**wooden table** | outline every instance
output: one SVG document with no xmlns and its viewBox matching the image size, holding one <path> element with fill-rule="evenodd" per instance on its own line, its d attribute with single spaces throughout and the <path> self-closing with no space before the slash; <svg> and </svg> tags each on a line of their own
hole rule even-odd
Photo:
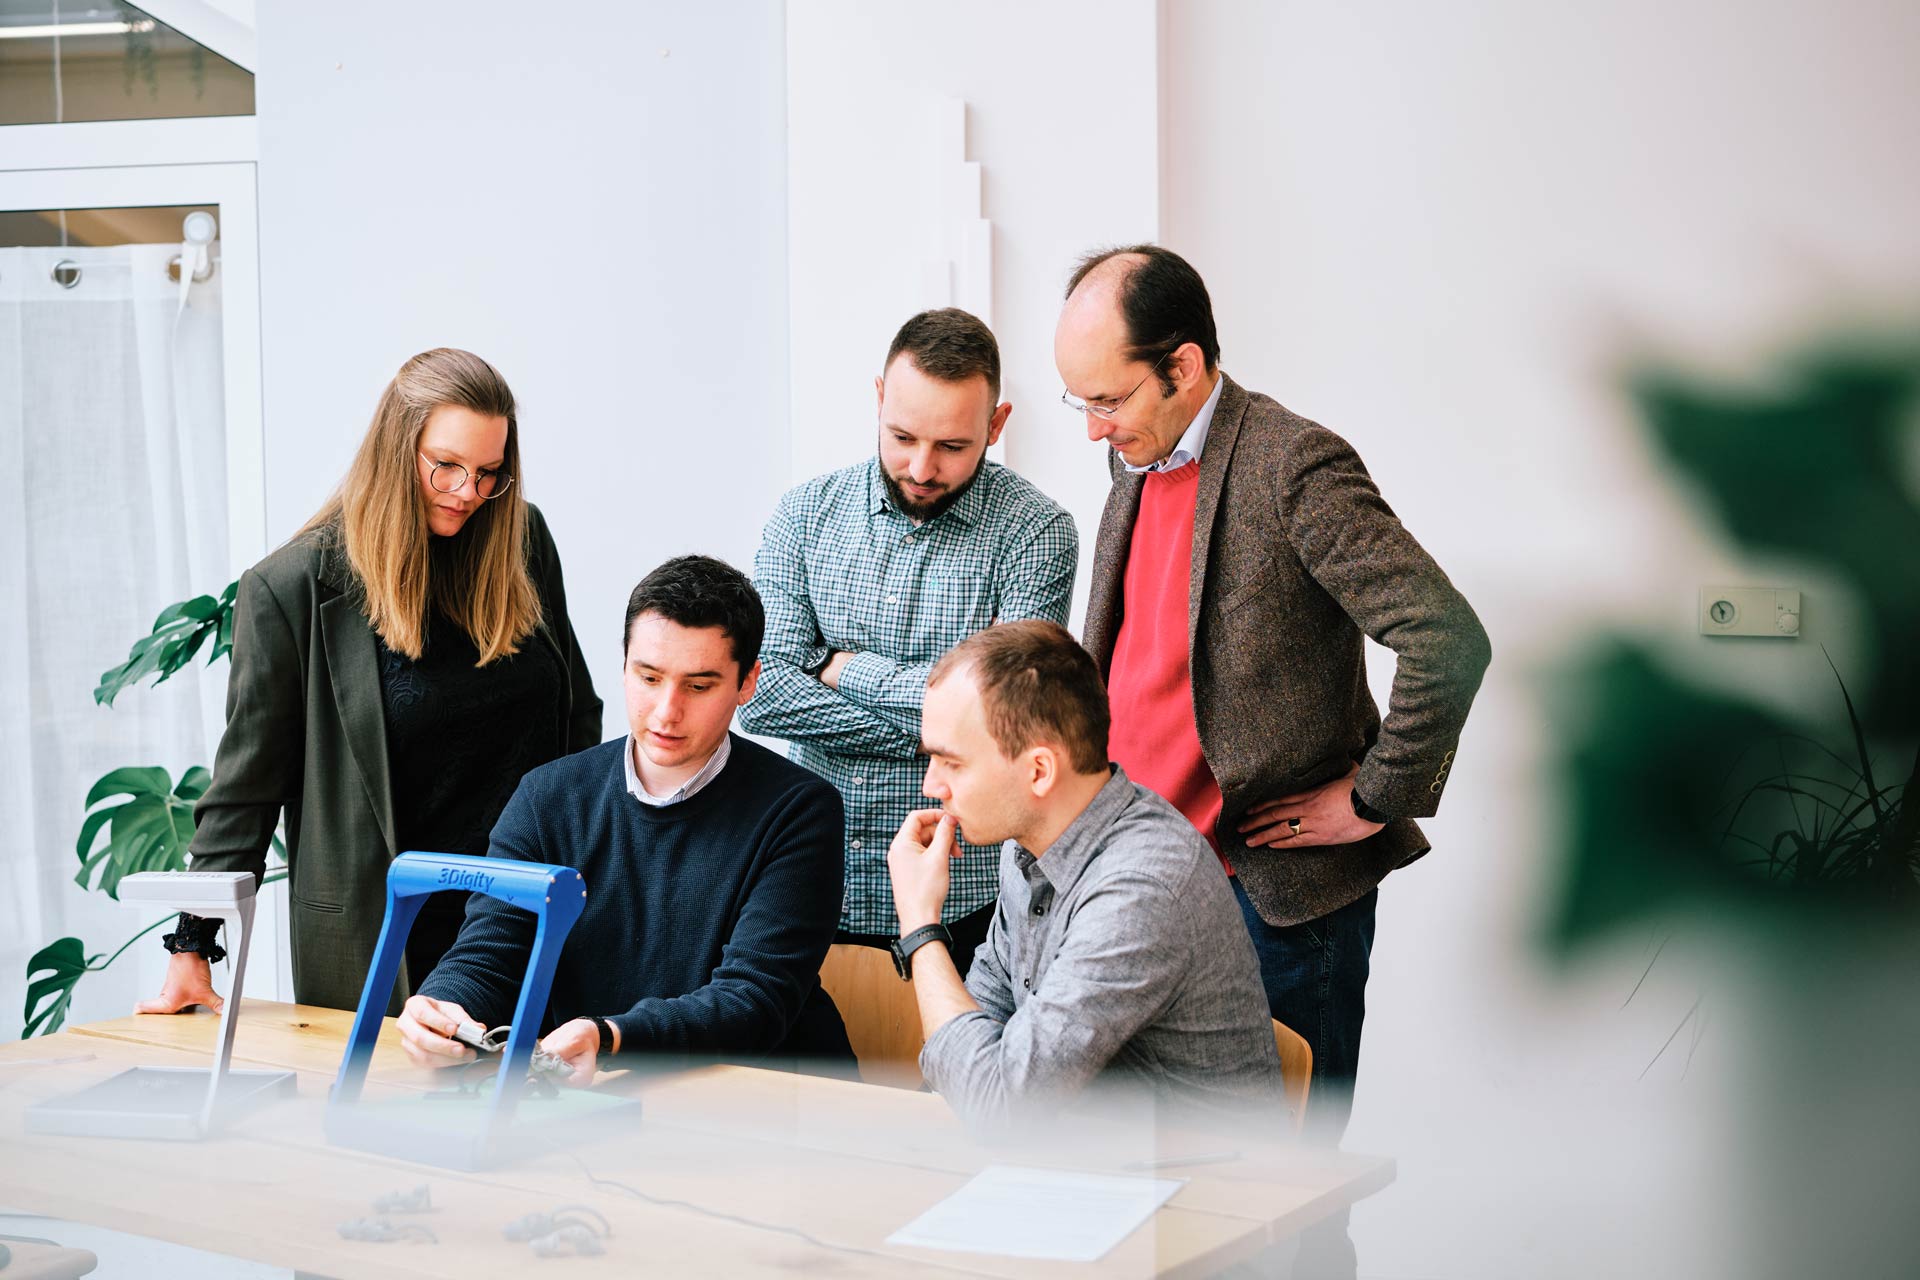
<svg viewBox="0 0 1920 1280">
<path fill-rule="evenodd" d="M 1086 1143 L 1014 1152 L 975 1145 L 937 1096 L 754 1068 L 719 1066 L 606 1085 L 639 1091 L 645 1114 L 632 1126 L 497 1170 L 466 1174 L 326 1145 L 320 1116 L 353 1015 L 333 1010 L 246 1000 L 238 1027 L 234 1063 L 296 1071 L 300 1097 L 262 1109 L 200 1144 L 61 1137 L 24 1133 L 21 1111 L 33 1101 L 68 1093 L 133 1065 L 202 1065 L 211 1057 L 215 1020 L 211 1015 L 133 1016 L 0 1047 L 0 1207 L 85 1222 L 308 1272 L 345 1277 L 462 1277 L 511 1273 L 542 1260 L 501 1238 L 501 1226 L 531 1211 L 587 1204 L 613 1224 L 606 1257 L 564 1259 L 567 1274 L 749 1275 L 806 1272 L 854 1278 L 918 1274 L 1020 1278 L 1213 1274 L 1392 1181 L 1392 1161 L 1241 1141 L 1237 1159 L 1159 1171 L 1189 1180 L 1154 1217 L 1096 1264 L 1070 1264 L 893 1246 L 886 1238 L 994 1162 L 1112 1173 L 1137 1160 L 1218 1153 L 1222 1141 L 1148 1127 L 1089 1135 Z M 337 1224 L 372 1215 L 372 1196 L 428 1183 L 436 1210 L 390 1218 L 429 1226 L 438 1244 L 374 1244 L 340 1239 Z M 392 1091 L 440 1088 L 444 1081 L 407 1064 L 389 1019 L 372 1062 L 369 1083 Z"/>
</svg>

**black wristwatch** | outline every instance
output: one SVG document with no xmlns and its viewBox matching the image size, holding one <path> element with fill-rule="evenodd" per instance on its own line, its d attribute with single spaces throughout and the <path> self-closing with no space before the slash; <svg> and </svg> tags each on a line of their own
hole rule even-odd
<svg viewBox="0 0 1920 1280">
<path fill-rule="evenodd" d="M 1372 807 L 1363 799 L 1357 789 L 1351 791 L 1351 803 L 1353 813 L 1364 821 L 1385 826 L 1393 820 L 1392 816 Z"/>
<path fill-rule="evenodd" d="M 910 981 L 912 976 L 911 957 L 922 945 L 938 940 L 951 948 L 952 940 L 950 932 L 944 924 L 934 923 L 920 928 L 892 942 L 890 946 L 896 970 L 902 979 Z"/>
<path fill-rule="evenodd" d="M 171 954 L 189 952 L 201 954 L 210 964 L 224 959 L 227 953 L 218 943 L 217 938 L 222 922 L 216 918 L 202 918 L 183 911 L 178 916 L 175 932 L 164 934 L 161 939 L 164 949 Z"/>
<path fill-rule="evenodd" d="M 615 1039 L 612 1027 L 607 1017 L 597 1016 L 590 1016 L 590 1020 L 595 1026 L 599 1039 L 598 1057 L 608 1057 L 613 1056 Z"/>
<path fill-rule="evenodd" d="M 809 677 L 818 678 L 831 662 L 835 652 L 831 647 L 822 647 L 818 659 L 809 662 L 800 669 Z"/>
</svg>

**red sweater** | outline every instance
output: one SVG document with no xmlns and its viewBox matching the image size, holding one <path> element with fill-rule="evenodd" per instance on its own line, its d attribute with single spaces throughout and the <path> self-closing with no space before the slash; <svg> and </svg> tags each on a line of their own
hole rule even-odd
<svg viewBox="0 0 1920 1280">
<path fill-rule="evenodd" d="M 1122 618 L 1107 679 L 1112 719 L 1110 754 L 1132 779 L 1170 801 L 1219 852 L 1214 828 L 1222 807 L 1222 795 L 1201 750 L 1193 706 L 1188 636 L 1192 535 L 1200 467 L 1195 461 L 1172 471 L 1146 474 L 1123 581 Z"/>
</svg>

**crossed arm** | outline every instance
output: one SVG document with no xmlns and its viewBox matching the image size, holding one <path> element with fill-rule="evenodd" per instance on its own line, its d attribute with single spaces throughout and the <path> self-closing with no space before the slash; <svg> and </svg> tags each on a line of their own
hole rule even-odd
<svg viewBox="0 0 1920 1280">
<path fill-rule="evenodd" d="M 766 613 L 761 677 L 754 697 L 740 713 L 741 724 L 751 732 L 797 741 L 817 742 L 845 753 L 911 758 L 919 747 L 917 721 L 910 733 L 804 670 L 830 655 L 807 591 L 801 524 L 787 496 L 769 520 L 756 558 L 754 579 Z"/>
<path fill-rule="evenodd" d="M 998 592 L 994 622 L 1044 619 L 1066 625 L 1078 561 L 1078 537 L 1071 519 L 1065 512 L 1055 512 L 1033 529 L 1018 531 L 1011 540 L 1018 548 L 996 575 Z M 836 675 L 836 688 L 842 696 L 896 727 L 919 743 L 921 706 L 932 662 L 900 663 L 878 653 L 864 652 L 851 655 Z"/>
<path fill-rule="evenodd" d="M 800 741 L 815 741 L 848 753 L 913 756 L 919 747 L 921 704 L 932 661 L 908 663 L 874 652 L 835 652 L 829 648 L 807 592 L 801 522 L 786 499 L 768 523 L 756 561 L 755 581 L 768 613 L 760 689 L 741 717 L 748 730 Z M 1066 624 L 1078 560 L 1078 539 L 1070 515 L 1056 511 L 1010 540 L 1019 548 L 997 572 L 996 622 L 1043 618 Z M 827 661 L 819 677 L 808 675 L 804 667 Z"/>
</svg>

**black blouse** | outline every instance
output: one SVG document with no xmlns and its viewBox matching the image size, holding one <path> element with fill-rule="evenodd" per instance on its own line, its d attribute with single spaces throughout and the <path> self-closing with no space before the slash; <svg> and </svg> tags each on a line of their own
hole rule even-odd
<svg viewBox="0 0 1920 1280">
<path fill-rule="evenodd" d="M 519 652 L 478 668 L 478 647 L 458 624 L 436 612 L 430 619 L 422 656 L 416 661 L 394 651 L 376 636 L 398 850 L 485 855 L 491 829 L 525 773 L 566 753 L 560 718 L 554 713 L 564 694 L 564 673 L 545 645 L 524 641 Z M 407 944 L 408 971 L 416 987 L 455 939 L 463 916 L 466 893 L 442 892 L 427 899 Z"/>
</svg>

